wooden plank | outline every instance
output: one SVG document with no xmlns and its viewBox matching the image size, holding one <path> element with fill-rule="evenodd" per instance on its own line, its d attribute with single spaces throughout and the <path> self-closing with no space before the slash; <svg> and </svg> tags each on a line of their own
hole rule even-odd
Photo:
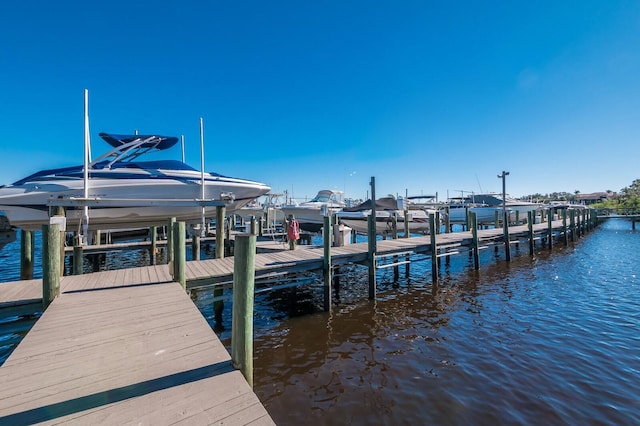
<svg viewBox="0 0 640 426">
<path fill-rule="evenodd" d="M 0 369 L 0 401 L 0 424 L 21 424 L 41 422 L 69 422 L 81 424 L 112 423 L 145 423 L 204 422 L 234 424 L 258 423 L 273 424 L 268 414 L 239 372 L 233 369 L 227 352 L 190 299 L 176 282 L 146 286 L 128 286 L 115 289 L 65 293 L 55 300 L 18 347 Z M 115 284 L 112 275 L 106 285 Z"/>
</svg>

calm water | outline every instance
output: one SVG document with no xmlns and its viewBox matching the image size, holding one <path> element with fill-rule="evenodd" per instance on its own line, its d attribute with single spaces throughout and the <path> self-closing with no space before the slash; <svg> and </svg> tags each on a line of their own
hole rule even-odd
<svg viewBox="0 0 640 426">
<path fill-rule="evenodd" d="M 639 274 L 640 232 L 631 231 L 631 222 L 611 220 L 567 249 L 558 245 L 551 253 L 541 248 L 533 259 L 524 244 L 509 264 L 501 251 L 484 250 L 481 256 L 481 271 L 475 272 L 467 255 L 456 255 L 448 266 L 442 263 L 440 292 L 432 293 L 429 261 L 414 262 L 408 280 L 401 267 L 400 281 L 394 282 L 392 267 L 379 272 L 378 300 L 367 301 L 367 270 L 356 266 L 346 271 L 331 314 L 321 312 L 322 288 L 317 276 L 301 277 L 308 285 L 261 293 L 256 296 L 254 388 L 275 421 L 280 425 L 319 424 L 454 424 L 640 424 L 640 297 Z M 212 292 L 200 291 L 191 296 L 213 326 Z M 225 294 L 224 330 L 217 330 L 224 344 L 230 344 L 231 294 Z M 5 249 L 0 252 L 0 280 L 8 282 L 14 269 Z"/>
</svg>

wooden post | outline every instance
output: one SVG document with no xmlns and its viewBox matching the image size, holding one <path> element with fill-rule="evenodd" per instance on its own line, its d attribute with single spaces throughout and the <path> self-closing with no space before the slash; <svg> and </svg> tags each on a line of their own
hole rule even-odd
<svg viewBox="0 0 640 426">
<path fill-rule="evenodd" d="M 375 256 L 377 251 L 376 230 L 376 206 L 375 183 L 375 177 L 371 177 L 370 183 L 371 189 L 372 210 L 368 220 L 368 250 L 369 272 L 368 270 L 369 278 L 369 299 L 374 300 L 376 296 L 376 263 Z"/>
<path fill-rule="evenodd" d="M 152 265 L 156 265 L 157 243 L 158 235 L 158 231 L 156 226 L 151 226 L 149 231 L 150 231 L 151 247 L 150 260 L 150 264 Z"/>
<path fill-rule="evenodd" d="M 505 212 L 503 218 L 503 232 L 504 236 L 505 252 L 505 258 L 507 261 L 511 261 L 510 247 L 509 226 L 509 222 L 508 218 L 509 212 Z"/>
<path fill-rule="evenodd" d="M 185 230 L 185 222 L 180 221 L 173 224 L 173 236 L 172 236 L 174 255 L 174 270 L 173 279 L 181 284 L 184 289 L 186 289 L 186 253 Z"/>
<path fill-rule="evenodd" d="M 251 387 L 253 387 L 253 325 L 255 270 L 256 236 L 244 233 L 236 235 L 236 240 L 234 260 L 233 293 L 231 353 L 234 366 L 240 370 Z"/>
<path fill-rule="evenodd" d="M 332 235 L 330 221 L 331 223 L 331 216 L 325 216 L 324 218 L 323 235 L 323 243 L 324 251 L 323 264 L 324 286 L 324 311 L 329 312 L 331 309 L 331 287 L 333 278 L 331 256 L 331 237 Z"/>
<path fill-rule="evenodd" d="M 470 213 L 469 207 L 467 206 L 464 207 L 465 211 L 465 220 L 466 230 L 470 230 L 471 225 L 469 213 Z"/>
<path fill-rule="evenodd" d="M 534 238 L 533 223 L 535 219 L 535 213 L 529 210 L 528 215 L 527 222 L 528 226 L 529 252 L 532 257 L 534 254 Z"/>
<path fill-rule="evenodd" d="M 541 223 L 544 223 L 546 219 L 545 218 L 545 211 L 543 208 L 541 211 Z"/>
<path fill-rule="evenodd" d="M 398 238 L 397 220 L 397 216 L 395 213 L 391 216 L 392 224 L 392 235 L 391 235 L 394 240 Z M 399 265 L 396 264 L 393 268 L 394 268 L 394 282 L 398 283 L 397 282 L 399 278 Z M 394 256 L 393 259 L 393 263 L 397 263 L 398 261 L 398 256 Z M 408 222 L 408 218 L 405 214 L 405 218 L 404 222 L 406 223 Z"/>
<path fill-rule="evenodd" d="M 562 209 L 563 233 L 565 246 L 568 246 L 567 221 L 567 209 L 565 208 L 566 209 Z"/>
<path fill-rule="evenodd" d="M 369 288 L 369 299 L 374 300 L 376 296 L 376 261 L 375 257 L 376 253 L 376 231 L 375 225 L 374 218 L 371 214 L 368 219 L 368 231 L 367 235 L 368 245 L 368 266 Z"/>
<path fill-rule="evenodd" d="M 192 260 L 200 260 L 201 258 L 201 238 L 199 233 L 196 233 L 192 235 Z"/>
<path fill-rule="evenodd" d="M 431 213 L 429 214 L 430 234 L 431 260 L 432 268 L 432 284 L 434 291 L 438 286 L 438 252 L 436 239 L 435 226 L 435 214 Z"/>
<path fill-rule="evenodd" d="M 410 214 L 408 209 L 404 209 L 404 217 L 405 219 L 403 224 L 404 228 L 404 238 L 409 238 L 410 236 L 410 222 L 409 220 Z"/>
<path fill-rule="evenodd" d="M 250 226 L 249 230 L 251 235 L 258 235 L 258 223 L 255 217 L 253 215 L 250 220 Z"/>
<path fill-rule="evenodd" d="M 570 224 L 571 238 L 571 242 L 575 242 L 576 226 L 575 215 L 576 211 L 572 208 L 570 211 Z"/>
<path fill-rule="evenodd" d="M 445 208 L 445 233 L 450 233 L 451 231 L 450 212 L 450 208 L 451 207 L 447 206 Z"/>
<path fill-rule="evenodd" d="M 33 258 L 35 250 L 35 246 L 34 231 L 28 231 L 21 228 L 21 247 L 20 270 L 20 280 L 29 280 L 33 279 L 34 271 L 34 260 Z"/>
<path fill-rule="evenodd" d="M 43 309 L 46 309 L 49 305 L 60 293 L 60 272 L 61 268 L 60 261 L 60 248 L 61 244 L 60 235 L 60 227 L 56 224 L 44 224 L 42 227 L 42 267 L 43 278 L 42 282 L 43 290 Z"/>
<path fill-rule="evenodd" d="M 224 258 L 225 229 L 225 223 L 226 208 L 223 206 L 216 206 L 216 228 L 215 251 L 215 258 Z"/>
<path fill-rule="evenodd" d="M 474 212 L 470 212 L 470 222 L 472 229 L 472 247 L 474 263 L 474 269 L 479 271 L 479 247 L 477 223 L 477 214 Z"/>
<path fill-rule="evenodd" d="M 73 252 L 73 275 L 83 275 L 83 247 L 78 240 L 74 245 Z M 79 241 L 79 236 L 78 239 Z"/>
<path fill-rule="evenodd" d="M 549 250 L 551 250 L 553 246 L 553 220 L 552 222 L 553 216 L 552 209 L 549 209 L 548 220 L 548 246 Z"/>
<path fill-rule="evenodd" d="M 167 260 L 167 264 L 169 264 L 169 271 L 173 271 L 174 252 L 173 237 L 173 224 L 176 223 L 176 219 L 177 218 L 173 217 L 168 220 L 167 235 L 166 256 Z"/>
<path fill-rule="evenodd" d="M 499 226 L 499 212 L 497 208 L 494 213 L 494 227 L 496 230 Z"/>
</svg>

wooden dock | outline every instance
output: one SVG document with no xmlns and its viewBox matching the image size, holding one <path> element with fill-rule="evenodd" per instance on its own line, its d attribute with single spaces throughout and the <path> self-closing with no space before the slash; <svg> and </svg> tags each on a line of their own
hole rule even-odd
<svg viewBox="0 0 640 426">
<path fill-rule="evenodd" d="M 255 257 L 255 275 L 257 279 L 289 273 L 317 271 L 323 268 L 324 256 L 323 247 L 315 246 L 300 246 L 294 251 L 283 249 L 284 245 L 277 241 L 259 244 L 259 252 Z M 230 284 L 233 279 L 234 257 L 186 262 L 187 289 L 219 284 Z M 85 286 L 100 285 L 96 281 L 136 282 L 138 275 L 152 279 L 157 274 L 170 274 L 167 265 L 153 266 L 101 272 L 77 276 L 66 276 L 61 278 L 61 292 L 70 292 L 79 278 Z M 0 310 L 4 310 L 19 306 L 25 303 L 40 303 L 42 298 L 42 280 L 28 280 L 9 283 L 0 283 Z M 376 256 L 381 257 L 397 254 L 420 254 L 431 255 L 430 235 L 417 237 L 392 239 L 378 242 Z M 437 234 L 436 239 L 440 256 L 470 250 L 472 245 L 472 231 Z M 368 258 L 367 242 L 331 248 L 331 263 L 335 266 L 366 262 Z M 504 237 L 502 228 L 478 230 L 478 239 L 481 249 L 493 245 L 504 245 Z M 528 225 L 509 226 L 510 244 L 523 243 L 529 236 Z M 545 222 L 532 225 L 535 241 L 548 237 L 549 224 Z M 551 224 L 552 238 L 556 238 L 564 232 L 565 225 L 562 220 L 554 220 Z"/>
<path fill-rule="evenodd" d="M 271 252 L 263 252 L 256 255 L 255 275 L 257 279 L 289 273 L 322 270 L 324 262 L 323 246 L 300 246 L 295 251 L 275 249 Z M 210 285 L 231 283 L 233 279 L 233 258 L 225 258 L 186 262 L 187 288 L 195 288 Z M 377 257 L 391 256 L 395 254 L 418 254 L 431 255 L 430 235 L 416 237 L 392 239 L 377 242 Z M 336 266 L 363 263 L 368 260 L 368 251 L 367 242 L 331 248 L 331 265 Z M 472 245 L 472 231 L 450 233 L 443 233 L 436 236 L 437 245 L 440 251 L 439 255 L 455 254 L 460 250 L 470 250 Z M 478 231 L 479 242 L 482 248 L 492 245 L 504 244 L 503 230 L 499 228 Z M 510 242 L 513 244 L 525 241 L 529 234 L 528 225 L 509 226 Z M 539 240 L 548 236 L 549 224 L 546 222 L 533 225 L 534 239 Z M 556 238 L 564 232 L 564 224 L 562 220 L 556 220 L 551 223 L 553 233 L 552 238 Z"/>
<path fill-rule="evenodd" d="M 272 420 L 240 372 L 234 369 L 229 354 L 180 285 L 171 279 L 167 265 L 161 265 L 61 277 L 61 292 L 0 369 L 0 424 L 17 424 L 70 422 L 80 424 L 107 423 L 124 423 L 161 424 L 183 422 L 189 424 L 219 423 L 232 424 L 273 424 Z M 531 225 L 511 226 L 507 242 L 501 228 L 479 230 L 475 241 L 471 231 L 378 241 L 375 259 L 399 255 L 423 254 L 432 258 L 453 255 L 478 248 L 498 247 L 542 239 L 550 248 L 553 238 L 568 241 L 567 234 L 585 232 L 579 227 L 568 227 L 565 219 Z M 297 272 L 324 270 L 326 247 L 302 246 L 295 250 L 282 250 L 282 244 L 274 241 L 272 250 L 262 246 L 262 252 L 255 255 L 255 279 Z M 209 285 L 228 285 L 233 281 L 234 258 L 186 262 L 186 287 L 191 288 Z M 0 308 L 15 309 L 23 303 L 33 304 L 42 298 L 41 279 L 0 284 Z M 331 267 L 359 263 L 372 267 L 368 243 L 331 247 Z"/>
<path fill-rule="evenodd" d="M 181 286 L 171 280 L 167 265 L 62 277 L 61 294 L 47 309 L 0 369 L 0 424 L 14 425 L 40 423 L 49 424 L 67 423 L 76 424 L 204 424 L 221 423 L 235 425 L 274 423 L 240 372 L 233 367 L 229 354 Z M 24 282 L 24 294 L 31 299 L 37 292 L 34 281 Z"/>
</svg>

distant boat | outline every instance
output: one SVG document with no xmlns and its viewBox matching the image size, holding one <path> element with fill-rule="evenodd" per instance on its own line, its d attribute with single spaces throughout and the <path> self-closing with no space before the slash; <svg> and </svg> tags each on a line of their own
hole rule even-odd
<svg viewBox="0 0 640 426">
<path fill-rule="evenodd" d="M 260 199 L 255 199 L 248 203 L 240 209 L 236 211 L 237 215 L 241 216 L 243 220 L 247 221 L 254 217 L 258 220 L 261 218 L 265 219 L 267 226 L 272 227 L 278 222 L 282 223 L 284 220 L 284 214 L 282 210 L 283 203 L 280 201 L 285 194 L 273 193 L 268 193 L 263 196 L 264 200 L 261 203 Z"/>
<path fill-rule="evenodd" d="M 320 190 L 315 197 L 308 201 L 297 204 L 282 205 L 282 211 L 285 217 L 293 215 L 300 225 L 301 229 L 311 232 L 317 232 L 322 228 L 325 215 L 330 215 L 343 209 L 346 205 L 344 198 L 344 192 L 336 190 Z"/>
<path fill-rule="evenodd" d="M 375 206 L 376 212 L 376 234 L 390 234 L 393 230 L 393 216 L 396 217 L 396 228 L 399 233 L 404 232 L 405 224 L 405 207 L 402 200 L 398 200 L 394 197 L 385 197 L 376 200 Z M 341 211 L 336 213 L 337 221 L 347 226 L 359 233 L 367 233 L 368 225 L 368 219 L 372 212 L 373 205 L 370 199 L 354 207 L 345 208 Z M 409 215 L 408 221 L 410 233 L 428 233 L 430 228 L 429 223 L 429 214 L 436 211 L 422 208 L 408 208 L 407 211 Z"/>
<path fill-rule="evenodd" d="M 107 201 L 112 200 L 130 200 L 134 202 L 147 202 L 151 206 L 139 207 L 92 207 L 89 211 L 89 225 L 91 229 L 107 229 L 159 225 L 166 224 L 168 217 L 175 217 L 180 221 L 199 223 L 202 217 L 202 208 L 194 203 L 204 195 L 204 199 L 223 201 L 229 213 L 271 190 L 267 185 L 249 180 L 228 177 L 215 173 L 204 173 L 180 161 L 172 160 L 136 161 L 143 154 L 167 150 L 178 142 L 178 138 L 155 135 L 123 135 L 100 133 L 100 137 L 112 146 L 111 150 L 88 164 L 88 198 Z M 84 165 L 77 166 L 40 171 L 10 185 L 0 187 L 0 210 L 4 211 L 13 226 L 29 230 L 38 229 L 49 220 L 48 205 L 51 198 L 84 198 Z M 67 227 L 79 225 L 83 217 L 84 207 L 67 209 Z M 173 206 L 161 205 L 162 200 L 194 201 L 193 206 Z M 215 214 L 215 207 L 206 207 L 205 214 L 210 217 Z M 153 201 L 159 201 L 158 205 L 153 205 Z"/>
<path fill-rule="evenodd" d="M 445 205 L 449 208 L 449 222 L 452 224 L 467 224 L 467 211 L 474 212 L 476 215 L 477 224 L 491 224 L 495 223 L 496 211 L 500 216 L 502 213 L 502 206 L 491 206 L 484 204 L 472 202 L 470 198 L 450 198 Z M 508 213 L 513 213 L 510 207 L 506 209 Z"/>
<path fill-rule="evenodd" d="M 509 217 L 511 221 L 516 221 L 516 215 L 518 215 L 520 220 L 526 220 L 529 211 L 534 212 L 544 208 L 544 204 L 519 200 L 512 198 L 507 193 L 504 200 L 506 208 L 512 210 Z M 469 197 L 472 203 L 481 203 L 493 207 L 503 207 L 503 199 L 502 194 L 494 193 L 488 193 L 486 194 L 474 194 Z"/>
</svg>

